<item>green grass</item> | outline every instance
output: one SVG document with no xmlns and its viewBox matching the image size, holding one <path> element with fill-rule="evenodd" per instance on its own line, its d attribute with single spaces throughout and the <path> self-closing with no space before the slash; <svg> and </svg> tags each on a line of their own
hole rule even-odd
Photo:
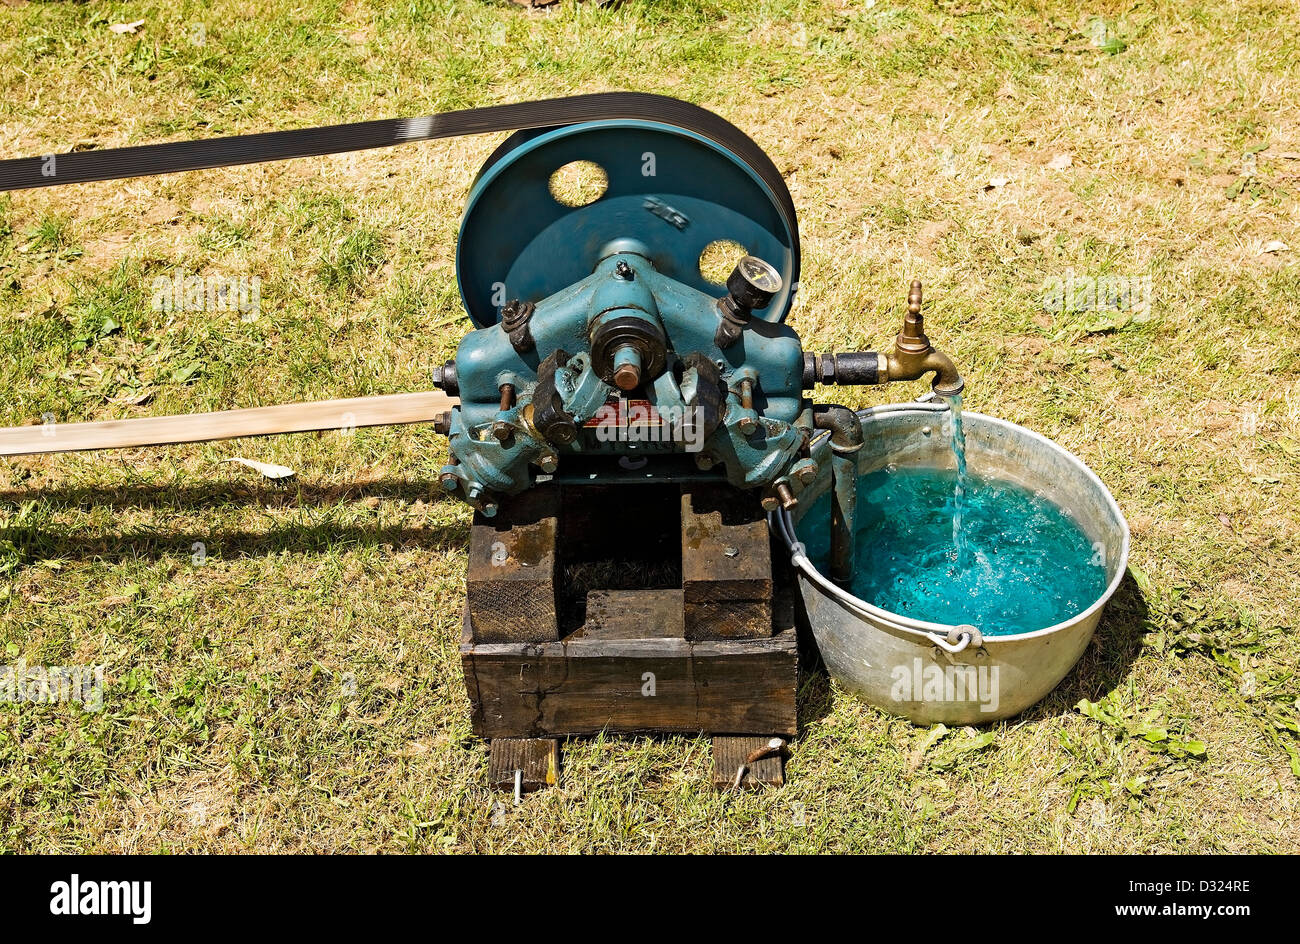
<svg viewBox="0 0 1300 944">
<path fill-rule="evenodd" d="M 918 729 L 863 705 L 814 674 L 799 695 L 803 725 L 783 789 L 733 797 L 711 793 L 706 740 L 593 738 L 567 744 L 562 786 L 513 804 L 485 790 L 486 750 L 471 734 L 457 650 L 469 514 L 435 488 L 445 443 L 423 427 L 0 462 L 0 638 L 5 663 L 105 665 L 105 710 L 0 705 L 0 848 L 17 850 L 756 851 L 1297 851 L 1300 571 L 1300 201 L 1300 55 L 1290 3 L 844 2 L 711 0 L 561 5 L 545 13 L 479 0 L 313 3 L 31 4 L 0 8 L 0 154 L 11 156 L 404 115 L 615 87 L 673 94 L 714 109 L 751 134 L 785 172 L 800 213 L 805 269 L 794 324 L 817 351 L 883 345 L 898 327 L 910 278 L 925 281 L 929 333 L 968 375 L 967 405 L 1036 428 L 1081 456 L 1111 488 L 1133 525 L 1133 572 L 1080 665 L 1040 706 L 985 731 Z M 471 138 L 354 155 L 14 194 L 0 203 L 0 423 L 125 417 L 424 389 L 465 331 L 452 265 L 457 219 L 474 173 L 499 140 Z M 1151 276 L 1155 302 L 1149 320 L 1041 308 L 1044 280 L 1065 274 Z M 154 311 L 150 285 L 172 275 L 261 277 L 262 314 Z M 290 465 L 299 475 L 278 486 L 219 460 L 238 455 Z M 910 388 L 835 392 L 850 406 L 914 396 Z M 117 37 L 107 26 L 140 19 L 139 33 Z"/>
</svg>

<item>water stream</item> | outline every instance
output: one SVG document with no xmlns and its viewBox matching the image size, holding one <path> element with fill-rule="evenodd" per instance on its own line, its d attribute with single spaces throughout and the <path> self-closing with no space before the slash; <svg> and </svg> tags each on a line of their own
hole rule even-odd
<svg viewBox="0 0 1300 944">
<path fill-rule="evenodd" d="M 963 528 L 968 478 L 965 436 L 962 423 L 962 398 L 959 393 L 945 398 L 948 404 L 951 424 L 951 435 L 950 440 L 956 463 L 956 474 L 953 497 L 952 530 L 957 566 L 963 568 L 970 566 L 970 552 Z"/>
</svg>

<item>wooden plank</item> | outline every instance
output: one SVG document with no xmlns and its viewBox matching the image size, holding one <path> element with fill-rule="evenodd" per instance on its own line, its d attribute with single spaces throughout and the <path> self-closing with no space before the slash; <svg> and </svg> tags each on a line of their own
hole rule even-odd
<svg viewBox="0 0 1300 944">
<path fill-rule="evenodd" d="M 541 486 L 501 501 L 497 515 L 490 519 L 476 512 L 471 529 L 466 583 L 467 603 L 473 639 L 478 642 L 545 642 L 560 638 L 556 596 L 557 536 L 560 505 L 559 488 Z"/>
<path fill-rule="evenodd" d="M 0 428 L 0 456 L 85 451 L 208 441 L 312 431 L 353 429 L 362 427 L 432 422 L 439 414 L 449 411 L 457 402 L 442 392 L 437 391 L 292 404 L 184 415 L 139 418 L 111 421 Z"/>
<path fill-rule="evenodd" d="M 491 741 L 489 760 L 489 786 L 498 790 L 514 792 L 516 784 L 516 771 L 519 771 L 519 785 L 521 793 L 529 793 L 557 784 L 559 773 L 559 745 L 557 740 L 549 738 L 496 738 Z"/>
<path fill-rule="evenodd" d="M 486 738 L 584 735 L 606 730 L 615 733 L 675 732 L 690 733 L 792 735 L 796 732 L 797 640 L 793 627 L 765 639 L 692 642 L 675 638 L 610 639 L 570 637 L 563 641 L 540 644 L 463 644 L 461 651 L 475 734 Z"/>
<path fill-rule="evenodd" d="M 757 789 L 761 786 L 782 786 L 784 782 L 784 754 L 780 753 L 759 759 L 751 764 L 745 763 L 752 754 L 766 747 L 771 740 L 770 736 L 737 737 L 731 736 L 722 737 L 714 736 L 712 740 L 713 766 L 712 782 L 716 790 L 733 790 L 738 769 L 743 765 L 747 768 L 740 785 L 742 789 Z"/>
<path fill-rule="evenodd" d="M 766 517 L 756 497 L 723 484 L 696 483 L 682 488 L 681 502 L 682 578 L 686 638 L 694 640 L 764 637 L 772 633 L 772 562 Z"/>
<path fill-rule="evenodd" d="M 585 623 L 569 638 L 632 639 L 666 636 L 684 639 L 683 594 L 679 589 L 645 589 L 641 590 L 590 590 L 586 596 Z"/>
</svg>

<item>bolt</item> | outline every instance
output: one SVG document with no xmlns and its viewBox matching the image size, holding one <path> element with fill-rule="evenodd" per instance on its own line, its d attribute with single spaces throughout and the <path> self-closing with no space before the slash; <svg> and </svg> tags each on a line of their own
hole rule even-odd
<svg viewBox="0 0 1300 944">
<path fill-rule="evenodd" d="M 439 480 L 441 485 L 446 492 L 455 492 L 459 486 L 459 480 L 455 474 L 450 472 L 445 472 L 440 475 Z"/>
<path fill-rule="evenodd" d="M 783 481 L 776 484 L 776 492 L 782 508 L 788 511 L 794 509 L 798 504 L 798 500 L 791 489 L 788 483 Z"/>
<path fill-rule="evenodd" d="M 500 387 L 500 397 L 499 410 L 503 412 L 507 411 L 513 407 L 515 391 L 514 385 L 509 383 L 503 383 Z"/>
<path fill-rule="evenodd" d="M 493 502 L 488 502 L 482 505 L 481 512 L 485 517 L 492 518 L 496 516 L 499 509 L 497 503 Z"/>
<path fill-rule="evenodd" d="M 746 436 L 752 435 L 757 429 L 757 420 L 752 416 L 745 415 L 740 418 L 737 425 L 741 433 Z"/>
<path fill-rule="evenodd" d="M 769 495 L 763 497 L 761 500 L 761 505 L 764 511 L 771 512 L 777 510 L 779 503 L 775 497 Z"/>
<path fill-rule="evenodd" d="M 625 261 L 620 260 L 615 267 L 615 274 L 621 279 L 625 281 L 631 281 L 635 278 L 635 273 L 631 266 Z"/>
<path fill-rule="evenodd" d="M 441 435 L 449 435 L 451 424 L 451 412 L 444 412 L 435 416 L 433 424 L 434 431 Z"/>
<path fill-rule="evenodd" d="M 736 558 L 739 554 L 739 548 L 729 545 L 724 547 L 724 555 L 729 558 Z"/>
<path fill-rule="evenodd" d="M 640 352 L 634 345 L 626 344 L 615 350 L 613 361 L 614 365 L 613 379 L 616 386 L 622 391 L 631 391 L 639 385 L 641 380 L 641 359 Z"/>
<path fill-rule="evenodd" d="M 553 453 L 546 453 L 537 460 L 537 464 L 542 471 L 547 474 L 553 474 L 558 467 L 558 457 Z"/>
<path fill-rule="evenodd" d="M 492 434 L 497 441 L 504 445 L 510 440 L 513 434 L 513 427 L 508 422 L 500 421 L 495 421 L 492 425 L 491 430 Z"/>
<path fill-rule="evenodd" d="M 743 378 L 740 384 L 740 393 L 741 405 L 747 410 L 753 410 L 753 381 L 749 378 Z"/>
<path fill-rule="evenodd" d="M 816 479 L 817 473 L 817 469 L 815 463 L 808 462 L 807 464 L 801 463 L 796 469 L 794 474 L 800 483 L 805 486 L 810 485 Z"/>
<path fill-rule="evenodd" d="M 695 459 L 695 464 L 700 471 L 708 471 L 712 469 L 715 464 L 715 459 L 710 453 L 698 453 Z"/>
</svg>

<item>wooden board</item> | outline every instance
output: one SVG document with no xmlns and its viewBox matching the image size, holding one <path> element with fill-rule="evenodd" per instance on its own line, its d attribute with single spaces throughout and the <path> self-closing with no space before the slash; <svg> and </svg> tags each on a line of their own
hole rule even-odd
<svg viewBox="0 0 1300 944">
<path fill-rule="evenodd" d="M 148 417 L 111 421 L 0 428 L 0 456 L 67 452 L 164 445 L 323 430 L 350 430 L 362 427 L 430 422 L 457 403 L 442 392 L 423 392 L 282 405 L 186 415 Z"/>
<path fill-rule="evenodd" d="M 490 747 L 489 765 L 489 784 L 492 788 L 509 792 L 514 792 L 516 781 L 516 771 L 520 772 L 519 782 L 521 793 L 528 793 L 557 784 L 559 774 L 559 746 L 557 740 L 548 738 L 498 738 L 492 740 Z"/>
<path fill-rule="evenodd" d="M 772 736 L 736 737 L 716 737 L 712 738 L 713 768 L 712 782 L 717 790 L 733 789 L 738 769 L 754 751 L 767 745 Z M 748 766 L 741 783 L 741 789 L 756 789 L 763 785 L 780 787 L 784 784 L 784 758 L 782 754 L 760 759 Z"/>
<path fill-rule="evenodd" d="M 681 488 L 681 545 L 685 635 L 692 640 L 766 637 L 772 633 L 772 562 L 766 517 L 756 496 L 722 484 L 694 483 Z"/>
<path fill-rule="evenodd" d="M 543 485 L 501 501 L 497 515 L 490 519 L 477 512 L 474 516 L 468 552 L 466 592 L 474 639 L 480 642 L 543 642 L 559 639 L 559 629 L 555 581 L 557 562 L 556 543 L 561 490 Z"/>
<path fill-rule="evenodd" d="M 684 638 L 683 595 L 681 589 L 644 589 L 640 590 L 591 590 L 586 594 L 585 623 L 569 638 L 633 639 L 660 637 Z"/>
<path fill-rule="evenodd" d="M 525 737 L 654 732 L 791 735 L 796 733 L 797 642 L 795 629 L 789 628 L 766 639 L 693 642 L 671 637 L 628 639 L 574 638 L 543 644 L 475 644 L 466 638 L 460 649 L 475 735 L 486 738 Z"/>
</svg>

